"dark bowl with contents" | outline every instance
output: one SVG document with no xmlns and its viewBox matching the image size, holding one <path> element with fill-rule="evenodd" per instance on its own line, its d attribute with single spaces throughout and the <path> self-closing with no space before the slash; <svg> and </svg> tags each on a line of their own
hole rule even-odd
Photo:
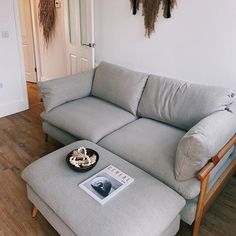
<svg viewBox="0 0 236 236">
<path fill-rule="evenodd" d="M 86 148 L 87 154 L 90 158 L 91 157 L 94 155 L 96 156 L 96 161 L 92 164 L 88 166 L 82 166 L 78 167 L 72 164 L 71 165 L 70 158 L 75 150 L 78 150 L 76 149 L 67 154 L 66 161 L 69 167 L 75 171 L 80 172 L 85 172 L 90 170 L 95 167 L 99 159 L 99 155 L 96 151 L 92 149 Z"/>
</svg>

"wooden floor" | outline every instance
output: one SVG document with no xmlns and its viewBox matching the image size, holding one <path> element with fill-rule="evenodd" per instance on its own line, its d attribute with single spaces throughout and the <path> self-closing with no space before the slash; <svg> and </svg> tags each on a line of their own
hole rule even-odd
<svg viewBox="0 0 236 236">
<path fill-rule="evenodd" d="M 44 143 L 44 136 L 41 127 L 41 120 L 39 114 L 42 112 L 43 108 L 37 88 L 34 84 L 28 84 L 30 109 L 26 111 L 0 119 L 0 236 L 11 236 L 15 235 L 20 236 L 35 236 L 39 235 L 51 236 L 58 235 L 55 231 L 40 214 L 33 220 L 30 213 L 31 207 L 30 203 L 26 197 L 26 193 L 25 184 L 20 176 L 21 171 L 30 163 L 48 153 L 61 147 L 59 143 L 50 138 L 48 143 Z M 210 209 L 204 218 L 201 227 L 200 235 L 205 236 L 236 236 L 236 178 L 233 177 L 215 203 Z M 181 228 L 177 236 L 186 236 L 191 235 L 190 227 L 185 224 L 181 224 Z"/>
</svg>

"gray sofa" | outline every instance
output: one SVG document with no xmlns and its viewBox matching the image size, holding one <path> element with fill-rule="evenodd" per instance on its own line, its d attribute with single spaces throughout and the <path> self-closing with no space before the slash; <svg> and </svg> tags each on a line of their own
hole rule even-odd
<svg viewBox="0 0 236 236">
<path fill-rule="evenodd" d="M 235 135 L 236 131 L 236 92 L 230 89 L 210 86 L 205 86 L 137 72 L 118 66 L 103 62 L 95 69 L 83 73 L 41 83 L 39 85 L 43 98 L 45 110 L 42 114 L 44 132 L 65 145 L 81 139 L 89 140 L 110 151 L 152 175 L 170 187 L 186 199 L 187 203 L 181 214 L 181 219 L 190 225 L 195 221 L 195 229 L 197 233 L 203 214 L 207 209 L 215 194 L 223 186 L 220 180 L 229 178 L 234 172 L 236 167 L 234 146 L 236 141 Z"/>
</svg>

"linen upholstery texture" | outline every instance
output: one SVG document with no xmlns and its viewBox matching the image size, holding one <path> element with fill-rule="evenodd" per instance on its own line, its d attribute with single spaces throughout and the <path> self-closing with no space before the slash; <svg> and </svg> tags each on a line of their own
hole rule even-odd
<svg viewBox="0 0 236 236">
<path fill-rule="evenodd" d="M 69 101 L 77 99 L 83 97 L 87 96 L 90 94 L 92 86 L 92 82 L 95 70 L 90 70 L 85 72 L 60 78 L 38 83 L 39 88 L 41 92 L 43 99 L 45 110 L 47 112 L 60 105 Z"/>
<path fill-rule="evenodd" d="M 230 106 L 230 112 L 226 110 L 216 112 L 210 115 L 202 120 L 192 128 L 183 136 L 178 145 L 176 154 L 175 167 L 175 171 L 176 179 L 180 181 L 186 180 L 191 178 L 195 176 L 198 171 L 208 162 L 210 158 L 217 154 L 220 149 L 235 135 L 236 131 L 236 105 L 235 103 Z"/>
<path fill-rule="evenodd" d="M 168 125 L 148 119 L 143 118 L 135 121 L 118 130 L 102 139 L 98 144 L 118 155 L 149 173 L 176 191 L 187 200 L 187 204 L 181 212 L 181 219 L 187 223 L 192 224 L 195 217 L 197 200 L 200 192 L 200 183 L 196 178 L 192 178 L 185 181 L 177 181 L 174 174 L 175 162 L 175 151 L 170 151 L 173 147 L 173 143 L 170 142 L 170 137 L 176 140 L 176 146 L 178 145 L 178 141 L 184 133 L 184 132 Z M 235 148 L 231 148 L 214 169 L 211 174 L 209 184 L 210 189 L 219 177 L 232 161 L 236 153 L 232 153 Z"/>
<path fill-rule="evenodd" d="M 51 137 L 58 141 L 62 144 L 67 145 L 72 143 L 79 140 L 75 137 L 68 133 L 64 131 L 59 128 L 58 128 L 47 122 L 43 122 L 42 126 L 44 133 L 48 134 Z"/>
<path fill-rule="evenodd" d="M 235 150 L 233 154 L 232 152 L 232 148 L 217 165 L 214 169 L 210 177 L 209 185 L 208 186 L 208 190 L 210 190 L 215 183 L 223 173 L 226 169 L 231 163 L 235 157 L 236 155 Z M 185 222 L 190 225 L 192 224 L 195 218 L 196 211 L 197 207 L 198 198 L 199 196 L 196 197 L 196 198 L 189 200 L 187 200 L 186 204 L 182 211 L 181 212 L 181 219 Z"/>
<path fill-rule="evenodd" d="M 29 185 L 27 185 L 27 196 L 30 201 L 34 204 L 40 212 L 47 220 L 56 230 L 61 236 L 77 236 L 71 230 L 55 213 L 41 198 L 37 195 Z"/>
<path fill-rule="evenodd" d="M 86 141 L 79 141 L 58 150 L 34 162 L 23 171 L 22 176 L 23 178 L 33 190 L 58 216 L 76 235 L 86 236 L 99 235 L 107 236 L 114 235 L 114 236 L 133 235 L 141 236 L 146 235 L 162 235 L 176 218 L 185 204 L 185 200 L 174 191 L 146 173 L 117 156 L 93 143 Z M 111 164 L 134 178 L 134 182 L 102 206 L 79 187 L 77 185 L 86 179 Z M 96 166 L 91 171 L 81 174 L 71 170 L 65 163 L 65 156 L 72 150 L 81 146 L 94 149 L 99 153 L 100 159 Z"/>
<path fill-rule="evenodd" d="M 126 69 L 126 68 L 108 63 L 104 62 L 100 62 L 102 63 L 97 67 L 94 78 L 92 89 L 92 95 L 101 98 L 118 106 L 119 106 L 135 115 L 136 115 L 138 104 L 140 100 L 148 75 L 143 73 L 141 73 Z"/>
<path fill-rule="evenodd" d="M 56 230 L 61 236 L 77 236 L 71 230 L 56 214 L 44 201 L 43 202 L 28 184 L 27 187 L 27 194 L 28 198 L 39 210 L 47 220 Z M 178 215 L 161 235 L 162 236 L 172 236 L 176 234 L 177 231 L 178 233 L 180 221 L 180 215 Z M 98 234 L 94 235 L 97 236 L 97 235 Z"/>
<path fill-rule="evenodd" d="M 180 215 L 178 215 L 172 222 L 168 227 L 161 235 L 162 236 L 170 236 L 177 235 L 175 234 L 179 231 L 180 225 Z"/>
<path fill-rule="evenodd" d="M 189 130 L 202 119 L 211 114 L 217 111 L 221 111 L 227 109 L 232 102 L 235 96 L 235 91 L 229 89 L 218 87 L 193 84 L 186 82 L 162 77 L 154 75 L 150 75 L 149 77 L 142 96 L 138 110 L 140 116 L 164 122 L 185 130 Z"/>
<path fill-rule="evenodd" d="M 141 118 L 125 126 L 100 140 L 98 144 L 99 145 L 112 152 L 145 171 L 163 182 L 176 191 L 186 199 L 191 199 L 196 197 L 200 191 L 200 183 L 194 178 L 188 181 L 180 182 L 176 180 L 174 171 L 175 165 L 175 155 L 179 140 L 185 135 L 185 131 L 179 129 L 169 125 L 149 119 Z"/>
<path fill-rule="evenodd" d="M 185 131 L 179 129 L 169 125 L 149 119 L 141 118 L 125 126 L 100 140 L 97 144 L 121 157 L 155 177 L 176 191 L 186 199 L 192 199 L 198 196 L 200 192 L 200 183 L 195 177 L 185 181 L 178 181 L 175 177 L 175 156 L 179 140 L 185 135 Z M 234 149 L 231 149 L 223 160 L 219 163 L 218 167 L 221 167 Z M 214 171 L 212 177 L 214 177 L 215 173 Z M 216 172 L 219 170 L 216 167 Z"/>
<path fill-rule="evenodd" d="M 65 131 L 75 137 L 79 139 L 86 139 L 96 143 L 97 142 L 106 135 L 136 119 L 132 114 L 112 104 L 98 98 L 92 97 L 86 97 L 67 103 L 55 108 L 49 112 L 45 112 L 41 114 L 43 120 Z"/>
</svg>

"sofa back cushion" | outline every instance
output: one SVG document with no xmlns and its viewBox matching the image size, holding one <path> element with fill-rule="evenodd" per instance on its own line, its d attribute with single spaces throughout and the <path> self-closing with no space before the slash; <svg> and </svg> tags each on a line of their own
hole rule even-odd
<svg viewBox="0 0 236 236">
<path fill-rule="evenodd" d="M 215 112 L 227 109 L 232 102 L 235 95 L 235 91 L 219 87 L 200 85 L 176 80 L 153 75 L 151 75 L 148 79 L 147 83 L 142 96 L 138 110 L 140 116 L 164 122 L 185 130 L 188 130 L 196 124 L 202 119 Z"/>
<path fill-rule="evenodd" d="M 138 104 L 140 100 L 148 75 L 143 73 L 135 72 L 119 66 L 104 62 L 102 62 L 97 68 L 95 74 L 92 89 L 92 95 L 100 98 L 119 106 L 135 115 L 136 115 Z"/>
<path fill-rule="evenodd" d="M 63 77 L 62 78 L 50 80 L 38 83 L 39 88 L 41 92 L 43 99 L 45 111 L 47 112 L 60 105 L 73 100 L 88 96 L 91 92 L 93 76 L 94 76 L 94 69 L 81 73 Z"/>
</svg>

